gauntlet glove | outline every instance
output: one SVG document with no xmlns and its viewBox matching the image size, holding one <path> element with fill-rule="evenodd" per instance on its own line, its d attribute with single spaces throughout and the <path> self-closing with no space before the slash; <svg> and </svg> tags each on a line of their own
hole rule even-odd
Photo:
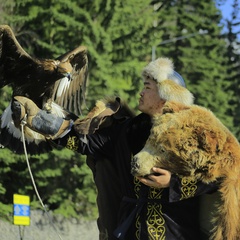
<svg viewBox="0 0 240 240">
<path fill-rule="evenodd" d="M 21 96 L 15 96 L 12 102 L 11 108 L 12 110 L 12 116 L 15 126 L 19 128 L 21 121 L 25 121 L 27 126 L 33 130 L 43 135 L 47 138 L 54 139 L 58 138 L 62 135 L 70 130 L 72 125 L 72 120 L 66 120 L 53 114 L 49 113 L 44 110 L 39 109 L 37 105 L 31 100 L 25 97 Z"/>
</svg>

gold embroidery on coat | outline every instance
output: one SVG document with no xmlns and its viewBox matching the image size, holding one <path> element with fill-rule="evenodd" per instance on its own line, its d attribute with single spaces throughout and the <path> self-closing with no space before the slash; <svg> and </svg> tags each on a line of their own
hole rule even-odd
<svg viewBox="0 0 240 240">
<path fill-rule="evenodd" d="M 181 186 L 182 184 L 181 191 L 182 191 L 181 198 L 180 200 L 192 197 L 195 195 L 197 188 L 197 184 L 196 186 L 197 181 L 195 180 L 190 180 L 187 178 L 182 178 L 181 181 Z"/>
<path fill-rule="evenodd" d="M 163 189 L 157 190 L 159 189 L 153 188 L 149 188 L 149 192 L 148 199 L 154 199 L 158 199 L 158 202 L 150 202 L 152 201 L 150 200 L 147 204 L 147 212 L 146 221 L 149 238 L 149 239 L 156 240 L 156 239 L 160 240 L 164 240 L 165 238 L 165 231 L 166 233 L 165 225 L 165 221 L 163 217 L 162 209 L 162 205 L 159 203 L 159 199 L 161 199 Z M 140 240 L 140 233 L 141 227 L 140 216 L 138 215 L 136 219 L 136 238 Z M 135 193 L 137 198 L 139 198 L 139 192 L 141 184 L 140 183 L 135 177 L 134 184 L 135 182 Z"/>
<path fill-rule="evenodd" d="M 67 141 L 66 148 L 70 149 L 71 150 L 77 151 L 79 142 L 79 139 L 75 136 L 71 137 L 69 137 Z"/>
<path fill-rule="evenodd" d="M 134 189 L 135 195 L 138 199 L 139 198 L 139 194 L 141 185 L 139 180 L 136 178 L 134 178 Z"/>
<path fill-rule="evenodd" d="M 165 232 L 166 230 L 164 225 L 165 223 L 164 217 L 163 219 L 162 214 L 162 205 L 159 203 L 152 203 L 154 204 L 148 203 L 148 212 L 147 217 L 148 215 L 147 222 L 147 226 L 149 235 L 149 239 L 154 239 L 152 240 L 158 239 L 160 240 L 165 239 Z"/>
</svg>

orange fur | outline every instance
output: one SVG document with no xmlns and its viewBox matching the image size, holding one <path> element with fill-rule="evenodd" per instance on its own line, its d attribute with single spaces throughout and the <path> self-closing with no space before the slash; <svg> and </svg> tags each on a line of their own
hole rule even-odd
<svg viewBox="0 0 240 240">
<path fill-rule="evenodd" d="M 163 110 L 163 114 L 154 116 L 153 121 L 153 126 L 149 138 L 141 152 L 134 156 L 132 163 L 132 173 L 136 176 L 142 176 L 150 174 L 153 166 L 161 167 L 169 170 L 173 173 L 196 180 L 200 180 L 207 183 L 222 179 L 219 191 L 221 193 L 222 205 L 218 207 L 217 215 L 213 220 L 215 227 L 213 230 L 212 239 L 217 240 L 235 240 L 240 239 L 240 165 L 240 147 L 238 141 L 228 129 L 215 117 L 213 113 L 205 108 L 195 105 L 187 106 L 174 102 L 166 102 Z"/>
</svg>

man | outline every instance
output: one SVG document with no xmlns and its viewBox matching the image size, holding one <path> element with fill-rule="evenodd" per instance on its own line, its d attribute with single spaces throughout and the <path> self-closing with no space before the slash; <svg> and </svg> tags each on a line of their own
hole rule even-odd
<svg viewBox="0 0 240 240">
<path fill-rule="evenodd" d="M 145 240 L 149 239 L 184 240 L 200 239 L 200 229 L 198 215 L 198 196 L 216 190 L 216 185 L 205 185 L 200 182 L 189 182 L 185 179 L 181 179 L 164 169 L 154 168 L 154 174 L 146 177 L 134 178 L 131 174 L 131 158 L 142 149 L 149 135 L 151 127 L 151 118 L 155 113 L 160 113 L 165 102 L 170 100 L 179 101 L 185 104 L 192 104 L 193 96 L 185 87 L 182 77 L 174 71 L 172 62 L 166 58 L 160 58 L 146 65 L 143 71 L 144 88 L 140 94 L 139 109 L 142 113 L 135 117 L 118 118 L 111 114 L 111 124 L 101 128 L 92 133 L 87 135 L 80 133 L 81 123 L 86 126 L 86 122 L 71 122 L 51 115 L 51 121 L 54 117 L 54 127 L 52 122 L 48 122 L 48 114 L 35 106 L 30 100 L 20 97 L 16 97 L 15 106 L 21 110 L 20 119 L 27 113 L 27 123 L 29 127 L 53 139 L 58 144 L 88 156 L 90 166 L 93 171 L 99 194 L 98 198 L 100 239 L 122 239 L 131 240 L 138 239 Z M 167 85 L 162 89 L 161 82 L 169 79 L 173 86 Z"/>
</svg>

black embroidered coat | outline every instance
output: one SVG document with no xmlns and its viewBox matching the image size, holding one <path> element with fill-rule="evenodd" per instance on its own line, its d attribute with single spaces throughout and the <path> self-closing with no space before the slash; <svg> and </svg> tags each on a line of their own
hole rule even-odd
<svg viewBox="0 0 240 240">
<path fill-rule="evenodd" d="M 99 211 L 98 225 L 100 232 L 100 239 L 121 239 L 132 240 L 137 239 L 146 240 L 150 239 L 179 240 L 192 240 L 203 239 L 200 225 L 199 224 L 199 195 L 206 193 L 210 193 L 216 190 L 216 184 L 206 185 L 201 183 L 193 182 L 188 182 L 173 175 L 171 179 L 170 187 L 165 189 L 158 190 L 144 186 L 130 174 L 130 167 L 131 157 L 143 148 L 151 129 L 151 118 L 143 113 L 135 117 L 126 119 L 113 119 L 111 126 L 97 130 L 95 133 L 84 136 L 73 129 L 64 137 L 58 140 L 57 143 L 66 147 L 77 151 L 88 156 L 87 163 L 93 172 L 94 178 L 98 191 L 98 196 L 97 200 Z"/>
</svg>

